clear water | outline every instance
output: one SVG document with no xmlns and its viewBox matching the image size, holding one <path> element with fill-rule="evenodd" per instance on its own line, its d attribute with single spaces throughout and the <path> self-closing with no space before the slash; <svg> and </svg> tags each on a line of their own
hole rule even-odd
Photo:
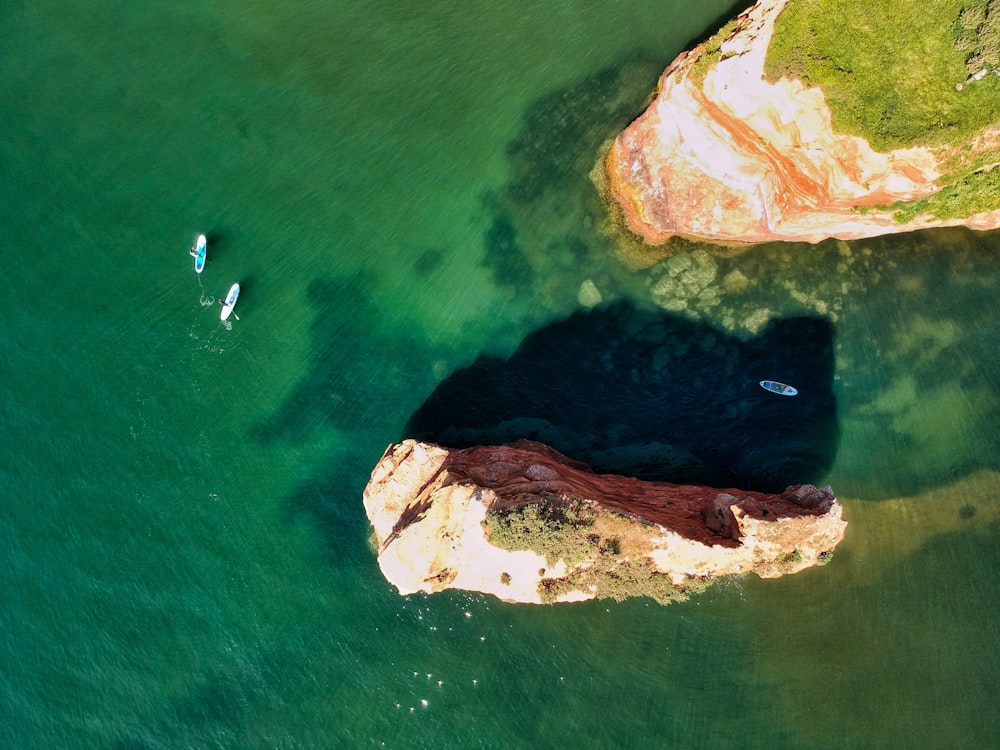
<svg viewBox="0 0 1000 750">
<path fill-rule="evenodd" d="M 715 261 L 712 283 L 663 294 L 672 266 L 638 267 L 605 231 L 606 215 L 588 175 L 606 141 L 639 112 L 669 59 L 736 11 L 732 2 L 550 3 L 214 2 L 197 5 L 10 1 L 0 7 L 0 243 L 4 285 L 0 307 L 0 571 L 0 746 L 14 748 L 872 747 L 993 746 L 996 736 L 998 602 L 997 415 L 999 402 L 996 235 L 947 230 L 864 242 L 767 246 Z M 767 328 L 803 316 L 826 320 L 822 390 L 836 406 L 818 452 L 807 430 L 805 472 L 834 485 L 852 525 L 832 563 L 787 580 L 726 583 L 687 603 L 663 608 L 641 601 L 534 608 L 456 592 L 402 599 L 382 580 L 369 547 L 360 494 L 385 445 L 400 438 L 429 396 L 485 356 L 506 360 L 529 340 L 553 341 L 589 279 L 607 301 L 665 317 L 672 333 L 654 363 L 661 374 L 696 351 L 723 364 L 767 340 Z M 678 422 L 718 419 L 721 406 L 708 397 L 678 405 Z M 814 344 L 806 337 L 775 353 L 773 365 L 814 373 L 796 354 Z M 240 280 L 239 322 L 219 323 L 217 299 Z M 187 250 L 198 231 L 209 234 L 208 266 L 197 277 Z M 775 421 L 770 440 L 782 446 L 802 423 L 793 412 Z M 725 437 L 746 448 L 752 434 L 735 418 Z M 606 340 L 634 353 L 633 331 Z M 729 407 L 750 396 L 728 383 Z M 580 399 L 577 417 L 596 409 Z"/>
</svg>

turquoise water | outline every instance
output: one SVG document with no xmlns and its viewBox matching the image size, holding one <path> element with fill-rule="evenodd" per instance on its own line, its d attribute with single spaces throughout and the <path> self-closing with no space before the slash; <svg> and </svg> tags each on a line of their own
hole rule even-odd
<svg viewBox="0 0 1000 750">
<path fill-rule="evenodd" d="M 4 287 L 0 309 L 0 416 L 3 426 L 0 532 L 0 746 L 13 748 L 874 747 L 991 747 L 1000 730 L 997 712 L 998 453 L 997 235 L 946 230 L 863 242 L 767 246 L 706 263 L 694 245 L 679 248 L 701 275 L 659 264 L 640 270 L 623 263 L 588 175 L 604 143 L 641 110 L 657 76 L 674 55 L 735 11 L 731 2 L 619 4 L 564 1 L 544 4 L 446 3 L 211 2 L 195 6 L 93 2 L 83 6 L 15 0 L 0 7 L 0 226 Z M 671 357 L 719 341 L 759 341 L 765 321 L 808 315 L 829 320 L 838 426 L 835 454 L 825 476 L 842 497 L 851 526 L 831 564 L 786 580 L 726 582 L 688 603 L 663 608 L 641 601 L 534 608 L 456 592 L 402 599 L 382 579 L 368 545 L 361 493 L 373 465 L 438 385 L 482 356 L 509 358 L 525 339 L 581 309 L 580 286 L 589 279 L 604 299 L 667 312 L 679 332 L 698 325 L 700 341 L 669 341 Z M 243 287 L 235 322 L 220 324 L 216 300 L 238 279 Z M 208 267 L 196 277 L 187 250 L 198 231 L 210 237 Z M 702 296 L 660 293 L 675 275 Z"/>
</svg>

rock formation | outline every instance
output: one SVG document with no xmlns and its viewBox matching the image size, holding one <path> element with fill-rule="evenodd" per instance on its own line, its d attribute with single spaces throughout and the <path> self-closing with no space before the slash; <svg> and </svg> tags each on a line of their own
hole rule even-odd
<svg viewBox="0 0 1000 750">
<path fill-rule="evenodd" d="M 629 228 L 651 244 L 663 243 L 675 235 L 725 244 L 795 241 L 817 242 L 830 237 L 852 239 L 932 227 L 963 225 L 976 229 L 1000 228 L 1000 210 L 943 221 L 926 214 L 901 224 L 883 207 L 898 201 L 915 201 L 939 190 L 935 180 L 942 174 L 941 155 L 924 146 L 878 153 L 862 138 L 834 132 L 823 92 L 794 79 L 764 80 L 765 58 L 776 20 L 789 0 L 762 0 L 739 17 L 735 31 L 722 44 L 717 58 L 704 71 L 695 67 L 707 50 L 704 44 L 679 56 L 661 76 L 658 94 L 648 110 L 617 137 L 606 159 L 608 189 Z"/>
<path fill-rule="evenodd" d="M 364 505 L 375 534 L 379 564 L 385 578 L 404 595 L 421 591 L 430 593 L 452 588 L 489 593 L 505 601 L 535 603 L 646 595 L 663 602 L 684 597 L 716 578 L 753 572 L 766 578 L 792 573 L 826 561 L 847 528 L 839 505 L 829 488 L 791 487 L 779 495 L 652 482 L 614 475 L 601 475 L 543 445 L 524 440 L 507 445 L 452 450 L 432 444 L 409 440 L 389 447 L 373 471 L 364 493 Z"/>
</svg>

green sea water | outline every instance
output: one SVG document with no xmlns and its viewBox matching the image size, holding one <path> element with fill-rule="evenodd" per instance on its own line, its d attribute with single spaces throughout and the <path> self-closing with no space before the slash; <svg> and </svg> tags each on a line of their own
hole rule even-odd
<svg viewBox="0 0 1000 750">
<path fill-rule="evenodd" d="M 604 144 L 642 110 L 659 74 L 675 55 L 739 10 L 733 2 L 396 3 L 354 2 L 63 3 L 11 0 L 0 5 L 0 442 L 0 746 L 7 748 L 616 748 L 993 747 L 1000 736 L 998 633 L 1000 385 L 998 235 L 946 230 L 849 243 L 760 246 L 735 257 L 706 260 L 694 244 L 678 248 L 686 263 L 637 269 L 622 262 L 590 177 Z M 828 477 L 845 506 L 849 534 L 830 564 L 787 579 L 728 581 L 685 603 L 662 607 L 643 600 L 531 608 L 463 592 L 401 598 L 379 575 L 360 496 L 374 464 L 440 382 L 481 355 L 507 357 L 529 335 L 581 308 L 581 286 L 589 280 L 605 300 L 657 308 L 750 341 L 769 319 L 811 314 L 832 323 L 839 437 Z M 234 280 L 243 284 L 236 320 L 220 323 L 216 302 Z M 199 231 L 209 235 L 208 267 L 197 276 L 187 251 Z"/>
</svg>

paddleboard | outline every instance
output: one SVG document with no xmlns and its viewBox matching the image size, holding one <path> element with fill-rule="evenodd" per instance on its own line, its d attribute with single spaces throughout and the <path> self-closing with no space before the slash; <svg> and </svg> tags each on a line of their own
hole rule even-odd
<svg viewBox="0 0 1000 750">
<path fill-rule="evenodd" d="M 205 235 L 202 234 L 198 236 L 195 244 L 189 253 L 195 258 L 195 271 L 200 274 L 203 270 L 205 265 L 207 250 L 207 240 Z"/>
<path fill-rule="evenodd" d="M 238 283 L 234 283 L 230 289 L 225 299 L 222 303 L 221 320 L 226 321 L 232 312 L 240 292 L 240 286 Z"/>
<path fill-rule="evenodd" d="M 779 395 L 790 396 L 794 396 L 798 394 L 798 390 L 792 386 L 776 381 L 764 380 L 759 382 L 759 385 L 766 390 Z"/>
</svg>

